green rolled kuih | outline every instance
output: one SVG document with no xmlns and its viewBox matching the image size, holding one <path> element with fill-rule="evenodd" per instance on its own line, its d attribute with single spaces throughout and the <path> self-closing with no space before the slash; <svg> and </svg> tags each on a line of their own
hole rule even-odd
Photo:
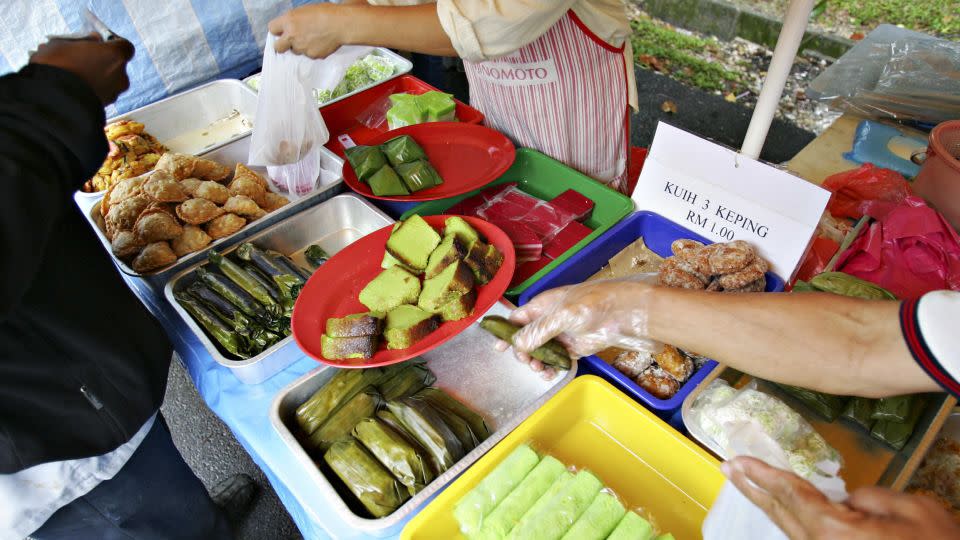
<svg viewBox="0 0 960 540">
<path fill-rule="evenodd" d="M 882 287 L 842 272 L 824 272 L 810 279 L 809 283 L 818 290 L 839 295 L 867 299 L 888 300 L 897 300 L 896 296 Z"/>
<path fill-rule="evenodd" d="M 568 530 L 586 510 L 603 486 L 599 479 L 587 471 L 581 471 L 541 508 L 539 512 L 531 516 L 524 516 L 507 538 L 514 540 L 560 540 Z"/>
<path fill-rule="evenodd" d="M 605 540 L 626 513 L 625 508 L 615 496 L 605 492 L 600 492 L 594 499 L 589 506 L 562 538 L 562 540 Z"/>
<path fill-rule="evenodd" d="M 385 370 L 381 368 L 371 368 L 367 369 L 348 369 L 338 370 L 334 376 L 305 402 L 296 409 L 296 419 L 304 434 L 309 436 L 326 421 L 330 414 L 364 388 L 377 385 L 384 375 Z"/>
<path fill-rule="evenodd" d="M 324 454 L 324 460 L 338 477 L 371 514 L 375 518 L 380 518 L 391 514 L 409 498 L 409 492 L 355 439 L 347 438 L 336 442 Z"/>
<path fill-rule="evenodd" d="M 558 477 L 566 472 L 565 466 L 559 461 L 553 457 L 548 455 L 543 458 L 523 479 L 519 485 L 509 493 L 507 497 L 484 519 L 481 528 L 473 540 L 498 540 L 505 537 L 513 529 L 523 516 L 550 488 Z"/>
<path fill-rule="evenodd" d="M 349 436 L 359 421 L 375 414 L 377 408 L 382 400 L 373 387 L 368 387 L 355 394 L 352 398 L 330 415 L 324 423 L 310 435 L 307 445 L 309 449 L 324 452 L 336 441 Z"/>
<path fill-rule="evenodd" d="M 434 479 L 434 472 L 425 453 L 406 440 L 404 436 L 396 431 L 377 417 L 362 419 L 354 428 L 353 435 L 402 484 L 406 486 L 411 496 L 416 494 Z"/>
<path fill-rule="evenodd" d="M 479 531 L 487 515 L 494 510 L 538 463 L 540 459 L 536 452 L 527 445 L 520 445 L 515 449 L 454 506 L 453 514 L 458 523 L 463 534 L 470 537 Z"/>
<path fill-rule="evenodd" d="M 443 408 L 455 414 L 466 421 L 470 426 L 473 432 L 480 441 L 486 440 L 492 433 L 484 418 L 479 414 L 468 407 L 439 388 L 431 387 L 423 389 L 416 395 L 425 399 L 436 408 Z"/>
<path fill-rule="evenodd" d="M 553 338 L 545 344 L 540 346 L 530 353 L 532 357 L 547 365 L 562 369 L 570 369 L 571 361 L 567 350 Z M 501 316 L 491 315 L 483 318 L 480 324 L 482 328 L 496 337 L 508 343 L 513 343 L 513 336 L 522 328 Z"/>
<path fill-rule="evenodd" d="M 607 538 L 607 540 L 651 540 L 655 538 L 655 533 L 650 522 L 632 511 L 627 512 L 616 527 Z M 669 535 L 664 535 L 659 538 L 673 538 Z"/>
<path fill-rule="evenodd" d="M 868 430 L 870 430 L 876 421 L 872 416 L 877 400 L 859 397 L 854 397 L 849 402 L 842 416 L 858 424 Z"/>
<path fill-rule="evenodd" d="M 378 146 L 364 146 L 360 145 L 345 149 L 344 152 L 358 179 L 362 181 L 367 181 L 369 177 L 378 171 L 387 164 L 387 160 Z"/>
</svg>

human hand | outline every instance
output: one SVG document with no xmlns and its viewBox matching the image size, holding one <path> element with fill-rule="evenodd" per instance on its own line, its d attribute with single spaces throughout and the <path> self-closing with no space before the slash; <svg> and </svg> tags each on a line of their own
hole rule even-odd
<svg viewBox="0 0 960 540">
<path fill-rule="evenodd" d="M 83 79 L 93 90 L 103 104 L 107 105 L 115 101 L 118 96 L 129 87 L 129 80 L 126 73 L 126 65 L 135 53 L 134 47 L 127 39 L 117 38 L 104 41 L 98 33 L 92 33 L 88 39 L 53 39 L 41 45 L 30 57 L 30 63 L 54 66 L 71 72 Z"/>
<path fill-rule="evenodd" d="M 833 503 L 810 483 L 791 472 L 780 470 L 753 458 L 739 457 L 722 464 L 722 469 L 739 491 L 768 515 L 789 538 L 796 540 L 823 540 L 837 538 L 857 540 L 932 538 L 960 538 L 960 527 L 950 514 L 933 499 L 920 495 L 908 495 L 877 487 L 860 488 L 853 492 L 845 503 Z"/>
<path fill-rule="evenodd" d="M 291 50 L 297 54 L 305 55 L 311 58 L 325 58 L 347 43 L 343 33 L 353 24 L 357 24 L 357 21 L 344 20 L 342 7 L 336 4 L 325 3 L 306 5 L 293 9 L 274 19 L 268 24 L 268 30 L 277 37 L 275 44 L 276 52 L 281 53 Z"/>
</svg>

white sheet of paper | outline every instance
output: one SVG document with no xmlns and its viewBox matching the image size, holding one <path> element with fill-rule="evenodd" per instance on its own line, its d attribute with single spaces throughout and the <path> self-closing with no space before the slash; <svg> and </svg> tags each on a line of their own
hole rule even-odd
<svg viewBox="0 0 960 540">
<path fill-rule="evenodd" d="M 754 245 L 771 264 L 772 270 L 784 279 L 790 279 L 803 257 L 830 197 L 829 191 L 767 164 L 746 157 L 732 150 L 661 122 L 658 126 L 636 188 L 632 196 L 639 210 L 648 210 L 659 214 L 715 242 L 744 240 Z"/>
</svg>

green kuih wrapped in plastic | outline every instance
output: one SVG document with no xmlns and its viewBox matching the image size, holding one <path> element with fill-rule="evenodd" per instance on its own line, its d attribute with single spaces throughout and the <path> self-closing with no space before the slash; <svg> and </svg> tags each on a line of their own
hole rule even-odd
<svg viewBox="0 0 960 540">
<path fill-rule="evenodd" d="M 309 436 L 323 424 L 333 412 L 359 392 L 369 386 L 378 385 L 385 375 L 386 370 L 382 368 L 369 368 L 367 369 L 346 369 L 338 370 L 332 378 L 306 401 L 296 409 L 296 419 L 304 434 Z"/>
<path fill-rule="evenodd" d="M 876 421 L 872 416 L 878 400 L 860 397 L 855 397 L 850 399 L 841 417 L 851 420 L 869 431 Z"/>
<path fill-rule="evenodd" d="M 417 96 L 417 101 L 420 108 L 426 115 L 426 121 L 431 122 L 450 122 L 456 120 L 455 112 L 456 104 L 451 94 L 435 91 L 429 91 Z"/>
<path fill-rule="evenodd" d="M 345 154 L 355 173 L 358 179 L 362 181 L 366 181 L 387 164 L 387 160 L 378 146 L 362 146 L 362 145 L 344 149 Z"/>
<path fill-rule="evenodd" d="M 402 369 L 394 375 L 384 380 L 378 387 L 384 400 L 390 401 L 405 397 L 412 396 L 428 386 L 432 385 L 436 380 L 435 375 L 427 368 L 422 364 L 406 363 Z"/>
<path fill-rule="evenodd" d="M 439 475 L 448 469 L 463 457 L 466 453 L 456 435 L 446 424 L 441 417 L 426 401 L 409 398 L 403 398 L 399 400 L 386 402 L 386 407 L 398 419 L 405 429 L 423 448 L 429 452 L 433 461 L 438 467 L 437 471 Z"/>
<path fill-rule="evenodd" d="M 522 517 L 550 488 L 556 479 L 566 472 L 565 466 L 552 456 L 547 455 L 538 463 L 494 510 L 484 519 L 480 529 L 471 540 L 499 540 L 505 537 L 516 525 Z"/>
<path fill-rule="evenodd" d="M 903 395 L 899 396 L 878 399 L 871 416 L 874 420 L 901 423 L 906 422 L 911 413 L 915 399 L 915 395 Z"/>
<path fill-rule="evenodd" d="M 885 443 L 898 450 L 902 449 L 906 445 L 913 433 L 926 404 L 926 399 L 921 396 L 913 396 L 916 398 L 912 402 L 911 410 L 905 422 L 878 420 L 874 425 L 871 431 L 871 436 Z"/>
<path fill-rule="evenodd" d="M 482 416 L 468 407 L 439 388 L 430 387 L 422 390 L 415 396 L 424 398 L 435 408 L 443 408 L 455 414 L 467 422 L 474 433 L 481 442 L 487 439 L 491 434 L 491 430 Z"/>
<path fill-rule="evenodd" d="M 435 187 L 443 183 L 441 177 L 428 161 L 421 159 L 413 162 L 400 164 L 396 166 L 396 171 L 403 181 L 406 187 L 412 192 L 414 192 Z"/>
<path fill-rule="evenodd" d="M 402 94 L 394 94 L 390 96 L 391 107 L 387 110 L 386 117 L 389 129 L 396 129 L 402 127 L 424 123 L 427 119 L 426 113 L 420 108 L 418 97 L 412 94 L 400 93 Z"/>
<path fill-rule="evenodd" d="M 844 410 L 850 397 L 832 395 L 789 385 L 778 384 L 779 387 L 792 396 L 800 401 L 806 406 L 824 418 L 832 422 L 838 418 Z"/>
<path fill-rule="evenodd" d="M 594 499 L 589 506 L 562 538 L 562 540 L 604 540 L 613 530 L 627 511 L 617 498 L 609 493 L 601 491 Z"/>
<path fill-rule="evenodd" d="M 379 418 L 374 417 L 361 420 L 354 428 L 353 436 L 362 443 L 367 450 L 408 489 L 411 496 L 417 493 L 433 480 L 435 476 L 430 463 L 423 450 L 407 441 L 403 435 L 392 428 Z"/>
<path fill-rule="evenodd" d="M 409 493 L 356 439 L 348 438 L 336 442 L 323 455 L 324 460 L 335 474 L 358 499 L 374 518 L 380 518 L 391 514 L 409 498 Z"/>
<path fill-rule="evenodd" d="M 635 512 L 627 512 L 616 527 L 607 538 L 607 540 L 652 540 L 656 537 L 652 524 L 647 520 L 635 513 Z M 666 538 L 667 534 L 662 537 Z"/>
<path fill-rule="evenodd" d="M 599 479 L 588 471 L 580 471 L 536 514 L 532 516 L 524 516 L 507 538 L 514 540 L 560 540 L 568 530 L 588 508 L 593 500 L 603 487 Z"/>
<path fill-rule="evenodd" d="M 540 514 L 542 510 L 546 508 L 556 496 L 560 493 L 572 482 L 575 475 L 568 470 L 564 470 L 554 481 L 547 490 L 521 517 L 517 524 L 505 538 L 520 538 L 513 534 L 523 523 L 531 521 Z"/>
<path fill-rule="evenodd" d="M 881 287 L 869 282 L 842 272 L 824 272 L 810 279 L 810 285 L 821 291 L 846 296 L 866 299 L 889 300 L 897 300 L 896 296 Z"/>
<path fill-rule="evenodd" d="M 530 471 L 534 469 L 540 460 L 536 452 L 524 444 L 516 448 L 469 492 L 459 501 L 454 505 L 453 514 L 460 527 L 461 532 L 468 537 L 475 535 L 481 528 L 487 515 L 510 494 L 513 489 L 518 486 Z"/>
<path fill-rule="evenodd" d="M 382 151 L 392 165 L 394 166 L 419 160 L 424 160 L 428 158 L 423 150 L 411 136 L 407 135 L 402 135 L 392 139 L 381 145 Z"/>
<path fill-rule="evenodd" d="M 375 414 L 377 408 L 382 400 L 373 387 L 367 387 L 355 395 L 328 417 L 327 421 L 311 434 L 307 443 L 308 449 L 324 452 L 336 441 L 349 436 L 358 422 Z"/>
<path fill-rule="evenodd" d="M 387 164 L 378 171 L 368 178 L 367 182 L 375 195 L 380 196 L 396 196 L 409 195 L 409 191 L 406 187 L 402 180 L 396 173 L 394 169 Z"/>
</svg>

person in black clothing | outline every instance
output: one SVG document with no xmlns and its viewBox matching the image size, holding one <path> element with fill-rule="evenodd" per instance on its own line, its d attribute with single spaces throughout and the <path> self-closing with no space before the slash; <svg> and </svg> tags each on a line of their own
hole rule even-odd
<svg viewBox="0 0 960 540">
<path fill-rule="evenodd" d="M 67 538 L 229 538 L 228 521 L 178 453 L 158 409 L 163 399 L 172 348 L 163 330 L 128 289 L 70 197 L 98 169 L 109 149 L 104 133 L 104 108 L 128 87 L 126 65 L 135 52 L 128 40 L 91 37 L 87 39 L 55 39 L 41 46 L 21 71 L 0 77 L 0 365 L 0 537 Z M 233 484 L 227 495 L 241 494 L 249 501 L 249 489 Z"/>
</svg>

